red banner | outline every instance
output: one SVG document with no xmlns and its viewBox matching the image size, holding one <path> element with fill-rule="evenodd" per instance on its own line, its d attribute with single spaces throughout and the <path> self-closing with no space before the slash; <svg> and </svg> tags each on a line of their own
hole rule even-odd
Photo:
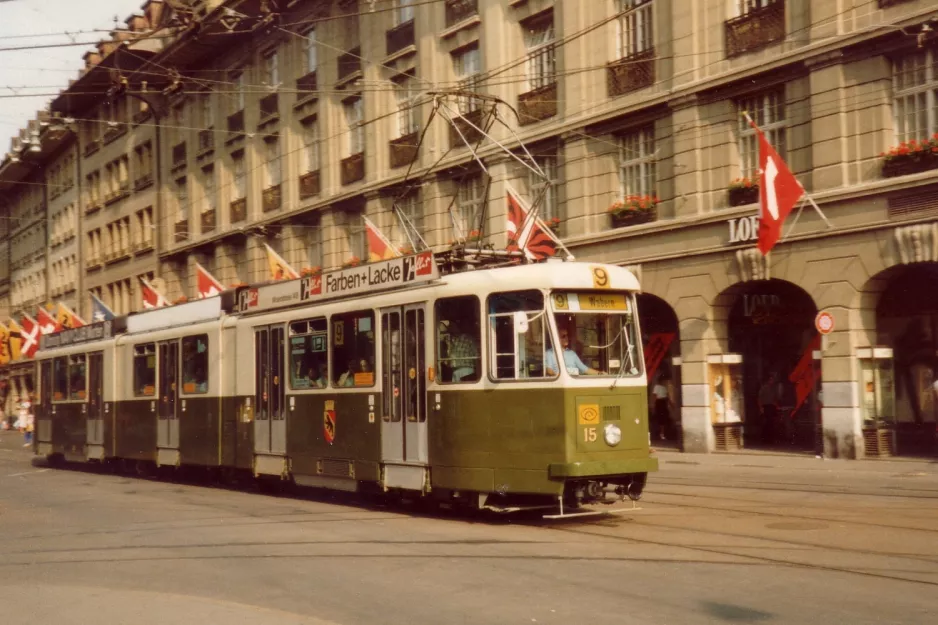
<svg viewBox="0 0 938 625">
<path fill-rule="evenodd" d="M 795 368 L 789 376 L 789 381 L 793 383 L 795 392 L 795 405 L 792 411 L 793 415 L 805 403 L 820 378 L 820 374 L 814 363 L 813 352 L 820 349 L 821 343 L 821 336 L 816 334 L 807 347 Z"/>
<path fill-rule="evenodd" d="M 643 350 L 646 367 L 647 379 L 651 383 L 660 365 L 664 358 L 668 353 L 671 343 L 675 339 L 676 333 L 655 333 L 650 336 Z"/>
</svg>

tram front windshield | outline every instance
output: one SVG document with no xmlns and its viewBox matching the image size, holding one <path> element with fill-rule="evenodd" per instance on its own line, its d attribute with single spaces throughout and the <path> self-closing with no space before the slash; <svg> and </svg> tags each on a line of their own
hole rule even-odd
<svg viewBox="0 0 938 625">
<path fill-rule="evenodd" d="M 559 350 L 563 355 L 561 363 L 553 354 L 548 354 L 547 368 L 564 369 L 569 375 L 578 376 L 588 375 L 622 377 L 639 375 L 641 366 L 634 322 L 634 301 L 628 292 L 610 293 L 556 291 L 552 294 L 551 301 L 558 337 Z M 555 371 L 548 371 L 549 376 Z"/>
</svg>

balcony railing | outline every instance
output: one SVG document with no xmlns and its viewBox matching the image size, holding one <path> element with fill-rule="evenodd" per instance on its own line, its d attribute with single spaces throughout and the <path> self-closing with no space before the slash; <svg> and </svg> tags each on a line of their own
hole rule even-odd
<svg viewBox="0 0 938 625">
<path fill-rule="evenodd" d="M 186 142 L 183 141 L 172 147 L 172 166 L 175 167 L 186 164 Z"/>
<path fill-rule="evenodd" d="M 153 183 L 153 173 L 144 173 L 134 181 L 134 190 L 139 190 L 144 188 L 148 186 Z"/>
<path fill-rule="evenodd" d="M 415 42 L 415 29 L 414 20 L 412 19 L 386 31 L 386 54 L 389 56 L 414 44 Z"/>
<path fill-rule="evenodd" d="M 140 124 L 148 120 L 151 116 L 151 112 L 149 109 L 145 109 L 139 111 L 134 114 L 132 120 L 135 125 Z"/>
<path fill-rule="evenodd" d="M 912 1 L 910 0 L 877 0 L 877 6 L 881 9 L 890 7 L 896 5 Z"/>
<path fill-rule="evenodd" d="M 108 144 L 127 133 L 127 126 L 122 123 L 117 123 L 117 125 L 107 127 L 104 133 L 103 140 L 103 144 Z"/>
<path fill-rule="evenodd" d="M 321 189 L 320 172 L 321 171 L 317 170 L 305 174 L 299 178 L 299 195 L 300 199 L 305 199 L 319 194 Z"/>
<path fill-rule="evenodd" d="M 174 241 L 177 243 L 182 242 L 187 240 L 189 235 L 188 226 L 188 219 L 184 219 L 175 222 L 174 229 Z"/>
<path fill-rule="evenodd" d="M 260 100 L 260 122 L 263 123 L 279 115 L 279 102 L 277 93 L 271 93 Z"/>
<path fill-rule="evenodd" d="M 83 156 L 87 157 L 93 154 L 99 150 L 101 146 L 100 140 L 96 139 L 88 142 L 85 146 L 83 150 Z"/>
<path fill-rule="evenodd" d="M 281 185 L 277 184 L 263 190 L 262 195 L 262 211 L 266 213 L 280 208 L 282 202 Z"/>
<path fill-rule="evenodd" d="M 445 9 L 445 24 L 447 28 L 465 20 L 478 13 L 478 0 L 446 0 Z"/>
<path fill-rule="evenodd" d="M 393 168 L 404 166 L 409 164 L 416 160 L 418 153 L 418 132 L 414 132 L 390 141 L 389 146 L 390 166 Z"/>
<path fill-rule="evenodd" d="M 317 90 L 317 74 L 315 70 L 296 80 L 297 100 L 303 100 L 314 95 Z"/>
<path fill-rule="evenodd" d="M 364 177 L 364 153 L 362 152 L 341 160 L 340 165 L 340 180 L 342 185 L 348 185 L 363 179 Z"/>
<path fill-rule="evenodd" d="M 728 59 L 747 52 L 754 51 L 783 40 L 785 36 L 785 0 L 777 0 L 761 8 L 753 9 L 741 16 L 725 21 L 726 55 Z"/>
<path fill-rule="evenodd" d="M 608 95 L 612 97 L 624 94 L 653 85 L 655 78 L 655 48 L 651 48 L 612 62 L 607 67 L 607 79 Z"/>
<path fill-rule="evenodd" d="M 518 113 L 520 125 L 525 125 L 547 119 L 557 114 L 558 87 L 556 81 L 546 86 L 518 95 Z"/>
<path fill-rule="evenodd" d="M 231 202 L 229 206 L 230 216 L 230 223 L 235 223 L 246 220 L 247 215 L 247 205 L 246 198 L 240 198 Z"/>
<path fill-rule="evenodd" d="M 471 144 L 475 143 L 483 137 L 482 133 L 472 127 L 472 125 L 481 128 L 484 112 L 482 108 L 478 108 L 453 119 L 453 124 L 450 128 L 450 146 L 453 148 L 465 147 L 465 144 L 459 133 Z"/>
<path fill-rule="evenodd" d="M 238 138 L 243 136 L 245 127 L 244 120 L 244 110 L 241 110 L 227 117 L 227 121 L 228 141 Z"/>
<path fill-rule="evenodd" d="M 216 227 L 216 210 L 212 208 L 201 213 L 200 220 L 200 230 L 202 234 L 212 233 Z"/>
<path fill-rule="evenodd" d="M 339 56 L 337 61 L 338 69 L 338 80 L 341 81 L 355 73 L 361 71 L 360 47 L 356 47 L 346 53 Z"/>
<path fill-rule="evenodd" d="M 214 127 L 210 127 L 199 131 L 198 138 L 198 149 L 200 154 L 207 152 L 214 149 Z"/>
</svg>

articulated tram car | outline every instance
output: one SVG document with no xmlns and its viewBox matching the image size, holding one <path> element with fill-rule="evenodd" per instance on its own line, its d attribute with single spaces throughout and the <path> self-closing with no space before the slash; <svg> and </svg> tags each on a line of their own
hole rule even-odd
<svg viewBox="0 0 938 625">
<path fill-rule="evenodd" d="M 615 266 L 561 261 L 441 274 L 429 253 L 294 280 L 238 289 L 219 296 L 43 336 L 37 357 L 39 370 L 36 453 L 53 459 L 112 462 L 138 469 L 190 466 L 245 472 L 262 479 L 283 479 L 310 486 L 351 491 L 371 490 L 410 493 L 502 511 L 539 506 L 560 506 L 561 512 L 606 499 L 610 490 L 637 499 L 657 461 L 650 456 L 645 379 L 635 297 L 640 285 L 629 271 Z"/>
</svg>

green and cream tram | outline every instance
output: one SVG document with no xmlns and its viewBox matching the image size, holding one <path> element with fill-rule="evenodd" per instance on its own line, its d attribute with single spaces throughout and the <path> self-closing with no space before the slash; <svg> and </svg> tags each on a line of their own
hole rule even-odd
<svg viewBox="0 0 938 625">
<path fill-rule="evenodd" d="M 426 253 L 295 280 L 238 289 L 214 298 L 131 315 L 98 332 L 93 326 L 44 337 L 37 357 L 41 374 L 36 453 L 76 460 L 108 460 L 144 467 L 196 466 L 245 471 L 261 479 L 288 479 L 304 485 L 350 491 L 373 490 L 420 494 L 438 500 L 500 510 L 557 505 L 567 510 L 608 498 L 610 489 L 637 499 L 657 463 L 649 451 L 646 391 L 635 299 L 640 284 L 630 272 L 617 266 L 560 261 L 461 272 L 440 276 L 432 255 Z M 83 330 L 89 339 L 68 335 Z"/>
</svg>

